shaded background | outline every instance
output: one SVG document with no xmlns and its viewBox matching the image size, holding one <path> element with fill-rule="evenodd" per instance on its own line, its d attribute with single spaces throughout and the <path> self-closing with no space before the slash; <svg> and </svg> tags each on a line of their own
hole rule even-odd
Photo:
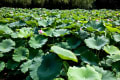
<svg viewBox="0 0 120 80">
<path fill-rule="evenodd" d="M 28 8 L 33 8 L 37 7 L 41 8 L 45 7 L 43 8 L 54 9 L 70 9 L 77 8 L 88 9 L 92 9 L 94 8 L 99 9 L 103 8 L 110 9 L 119 9 L 120 7 L 120 0 L 0 0 L 0 7 L 13 7 Z"/>
<path fill-rule="evenodd" d="M 112 9 L 120 9 L 120 0 L 96 0 L 95 3 L 96 8 L 101 9 L 101 8 Z"/>
</svg>

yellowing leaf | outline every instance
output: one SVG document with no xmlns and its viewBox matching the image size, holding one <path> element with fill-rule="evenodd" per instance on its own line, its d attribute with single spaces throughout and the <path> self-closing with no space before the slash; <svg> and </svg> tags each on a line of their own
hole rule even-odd
<svg viewBox="0 0 120 80">
<path fill-rule="evenodd" d="M 74 53 L 70 51 L 57 46 L 53 46 L 52 45 L 51 50 L 58 55 L 61 59 L 66 60 L 71 60 L 75 62 L 78 62 L 78 60 Z"/>
</svg>

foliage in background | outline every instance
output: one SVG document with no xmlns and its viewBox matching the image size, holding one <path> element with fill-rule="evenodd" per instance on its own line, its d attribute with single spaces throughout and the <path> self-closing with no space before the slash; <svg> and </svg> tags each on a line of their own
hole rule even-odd
<svg viewBox="0 0 120 80">
<path fill-rule="evenodd" d="M 72 6 L 74 6 L 85 9 L 92 8 L 93 4 L 96 0 L 72 0 Z"/>
<path fill-rule="evenodd" d="M 13 80 L 69 80 L 120 80 L 120 43 L 120 11 L 116 10 L 108 10 L 104 9 L 98 10 L 86 10 L 82 9 L 66 10 L 51 10 L 40 8 L 42 9 L 36 8 L 32 9 L 8 8 L 0 8 L 0 79 Z"/>
<path fill-rule="evenodd" d="M 0 0 L 0 7 L 20 7 L 31 8 L 38 7 L 42 7 L 50 9 L 54 9 L 56 8 L 60 9 L 64 9 L 68 8 L 66 9 L 79 8 L 87 9 L 91 8 L 102 9 L 100 8 L 115 9 L 119 9 L 120 7 L 119 2 L 120 4 L 120 0 Z"/>
<path fill-rule="evenodd" d="M 96 0 L 1 0 L 0 3 L 4 5 L 1 6 L 9 6 L 18 7 L 16 6 L 21 7 L 31 7 L 29 6 L 34 7 L 45 7 L 52 8 L 50 7 L 55 8 L 56 7 L 57 9 L 58 6 L 63 8 L 63 9 L 68 7 L 72 8 L 76 7 L 80 8 L 84 8 L 89 9 L 87 8 L 92 8 L 92 6 L 95 1 Z M 65 5 L 67 6 L 62 6 Z"/>
<path fill-rule="evenodd" d="M 21 6 L 30 6 L 32 2 L 32 0 L 1 0 L 0 2 L 2 5 L 2 6 L 6 5 L 7 6 L 18 6 L 16 5 Z"/>
<path fill-rule="evenodd" d="M 108 9 L 119 9 L 120 7 L 119 2 L 120 4 L 120 0 L 96 0 L 95 4 L 97 9 L 105 8 Z M 102 4 L 102 5 L 101 6 L 101 4 Z"/>
</svg>

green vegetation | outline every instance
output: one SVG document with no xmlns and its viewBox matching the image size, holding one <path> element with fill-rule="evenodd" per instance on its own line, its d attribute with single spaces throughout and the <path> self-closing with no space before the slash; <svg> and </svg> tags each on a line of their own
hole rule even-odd
<svg viewBox="0 0 120 80">
<path fill-rule="evenodd" d="M 40 9 L 36 8 L 32 9 L 8 8 L 0 8 L 0 79 L 8 79 L 12 80 L 13 78 L 17 80 L 119 80 L 120 78 L 120 41 L 120 11 L 108 10 L 104 9 L 98 10 L 86 10 L 82 9 L 64 10 L 56 10 Z"/>
<path fill-rule="evenodd" d="M 25 7 L 31 7 L 29 6 L 34 7 L 48 7 L 48 8 L 52 6 L 52 8 L 56 7 L 56 5 L 60 7 L 63 7 L 63 5 L 67 5 L 64 7 L 70 7 L 71 8 L 72 7 L 85 8 L 89 9 L 87 8 L 92 8 L 92 6 L 95 0 L 1 0 L 1 5 L 4 6 L 11 6 L 16 7 L 14 6 Z M 59 5 L 60 4 L 62 5 Z"/>
</svg>

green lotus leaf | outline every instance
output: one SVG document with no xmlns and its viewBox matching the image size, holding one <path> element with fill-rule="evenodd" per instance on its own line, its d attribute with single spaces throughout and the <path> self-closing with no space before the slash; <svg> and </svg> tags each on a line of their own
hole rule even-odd
<svg viewBox="0 0 120 80">
<path fill-rule="evenodd" d="M 38 25 L 44 27 L 48 27 L 46 26 L 53 25 L 51 24 L 55 21 L 54 18 L 49 18 L 51 17 L 45 19 L 41 19 L 43 20 L 37 19 L 38 21 Z"/>
<path fill-rule="evenodd" d="M 27 28 L 23 27 L 22 29 L 18 30 L 19 31 L 11 34 L 12 38 L 27 38 L 32 36 L 34 32 L 33 33 L 32 28 Z"/>
<path fill-rule="evenodd" d="M 116 42 L 120 42 L 120 34 L 117 34 L 117 33 L 113 35 L 114 39 Z"/>
<path fill-rule="evenodd" d="M 49 28 L 45 30 L 44 31 L 43 35 L 51 37 L 53 37 L 53 35 L 54 29 Z"/>
<path fill-rule="evenodd" d="M 55 45 L 61 47 L 65 49 L 71 49 L 71 46 L 69 46 L 68 42 L 58 42 L 60 43 L 55 43 Z"/>
<path fill-rule="evenodd" d="M 82 30 L 80 30 L 79 34 L 81 39 L 83 40 L 87 38 L 89 35 L 90 34 L 86 31 Z"/>
<path fill-rule="evenodd" d="M 20 66 L 22 72 L 25 73 L 27 72 L 32 63 L 32 60 L 29 60 L 25 62 Z"/>
<path fill-rule="evenodd" d="M 35 20 L 30 20 L 28 21 L 29 20 L 25 21 L 27 25 L 33 27 L 37 27 L 38 26 L 38 22 Z"/>
<path fill-rule="evenodd" d="M 0 21 L 1 24 L 6 24 L 11 22 L 15 20 L 11 18 L 1 18 Z"/>
<path fill-rule="evenodd" d="M 68 80 L 102 80 L 101 77 L 102 79 L 102 75 L 96 71 L 95 70 L 93 67 L 89 66 L 79 68 L 74 66 L 75 67 L 71 67 L 68 69 L 67 76 L 68 76 Z"/>
<path fill-rule="evenodd" d="M 100 80 L 116 80 L 115 76 L 111 71 L 105 70 L 104 69 L 97 66 L 94 66 L 95 70 L 99 73 L 102 74 L 102 79 Z"/>
<path fill-rule="evenodd" d="M 11 37 L 14 38 L 18 38 L 18 34 L 17 36 L 18 32 L 15 32 L 11 34 Z"/>
<path fill-rule="evenodd" d="M 116 32 L 120 33 L 120 30 L 116 28 L 112 27 L 112 25 L 106 24 L 107 23 L 104 24 L 107 29 L 111 32 Z"/>
<path fill-rule="evenodd" d="M 14 32 L 6 25 L 0 25 L 0 34 L 7 34 L 9 35 Z"/>
<path fill-rule="evenodd" d="M 0 72 L 4 70 L 5 66 L 5 62 L 1 61 L 0 62 Z"/>
<path fill-rule="evenodd" d="M 29 43 L 30 47 L 31 47 L 35 49 L 40 48 L 44 45 L 45 45 L 48 40 L 46 37 L 39 35 L 35 35 L 32 37 L 31 38 L 29 41 Z"/>
<path fill-rule="evenodd" d="M 68 38 L 67 41 L 67 42 L 71 48 L 72 49 L 74 49 L 78 47 L 81 43 L 80 39 L 75 37 L 70 37 L 72 38 Z"/>
<path fill-rule="evenodd" d="M 38 25 L 40 26 L 47 27 L 48 25 L 47 20 L 42 20 L 44 21 L 38 21 Z"/>
<path fill-rule="evenodd" d="M 99 61 L 99 60 L 98 56 L 87 48 L 85 47 L 79 47 L 73 51 L 78 55 L 79 54 L 80 55 L 80 59 L 84 62 L 88 64 L 94 65 L 98 65 Z"/>
<path fill-rule="evenodd" d="M 109 43 L 109 40 L 103 36 L 99 37 L 99 36 L 96 38 L 93 37 L 86 39 L 85 40 L 86 45 L 90 48 L 99 50 L 107 44 Z"/>
<path fill-rule="evenodd" d="M 32 63 L 30 67 L 29 66 L 30 72 L 30 77 L 34 80 L 39 80 L 39 75 L 37 74 L 39 66 L 40 66 L 43 59 L 40 57 L 36 58 L 35 58 Z"/>
<path fill-rule="evenodd" d="M 31 72 L 30 70 L 30 75 L 33 80 L 53 80 L 60 72 L 62 68 L 62 62 L 60 58 L 59 60 L 59 56 L 58 58 L 55 54 L 49 53 L 51 54 L 48 54 L 40 58 L 36 58 L 30 68 Z"/>
<path fill-rule="evenodd" d="M 19 62 L 25 60 L 27 60 L 29 56 L 29 50 L 28 49 L 23 47 L 18 47 L 20 48 L 15 49 L 14 53 L 12 58 L 13 58 L 14 61 Z"/>
<path fill-rule="evenodd" d="M 111 46 L 107 45 L 108 46 L 104 46 L 104 51 L 109 54 L 111 55 L 116 54 L 120 54 L 120 50 L 116 47 L 112 45 Z"/>
<path fill-rule="evenodd" d="M 61 59 L 66 60 L 71 60 L 75 62 L 78 62 L 78 60 L 74 53 L 69 50 L 61 48 L 61 47 L 56 46 L 52 46 L 51 48 L 51 52 L 52 51 L 58 55 Z"/>
<path fill-rule="evenodd" d="M 88 27 L 86 28 L 91 28 L 92 31 L 92 29 L 95 30 L 100 31 L 104 31 L 105 29 L 105 25 L 104 27 L 103 22 L 98 21 L 100 22 L 94 21 L 89 21 L 86 26 Z"/>
<path fill-rule="evenodd" d="M 3 40 L 0 44 L 0 50 L 3 54 L 4 53 L 11 51 L 13 48 L 14 50 L 15 42 L 14 41 L 10 39 L 5 39 L 7 40 Z"/>
<path fill-rule="evenodd" d="M 17 27 L 26 26 L 26 23 L 22 21 L 18 21 L 16 22 L 11 23 L 10 22 L 9 27 L 14 28 L 12 27 L 16 27 L 19 26 Z"/>
<path fill-rule="evenodd" d="M 75 37 L 70 37 L 72 38 L 67 38 L 67 41 L 66 42 L 62 42 L 56 43 L 57 46 L 67 49 L 74 49 L 78 47 L 81 43 L 80 39 L 79 39 Z"/>
<path fill-rule="evenodd" d="M 111 61 L 114 62 L 120 61 L 120 54 L 117 54 L 113 55 L 107 57 L 113 60 Z"/>
<path fill-rule="evenodd" d="M 42 52 L 44 51 L 40 49 L 41 50 L 35 50 L 37 49 L 30 48 L 29 51 L 30 52 L 29 55 L 29 59 L 33 59 L 37 57 L 40 57 L 46 53 Z"/>
<path fill-rule="evenodd" d="M 120 80 L 120 73 L 119 71 L 116 75 L 117 79 L 118 80 Z"/>
<path fill-rule="evenodd" d="M 67 29 L 58 29 L 54 31 L 53 34 L 56 38 L 57 37 L 63 36 L 70 33 L 69 32 Z"/>
<path fill-rule="evenodd" d="M 117 20 L 113 22 L 114 25 L 119 26 L 120 24 L 120 20 Z"/>
<path fill-rule="evenodd" d="M 89 51 L 87 47 L 83 46 L 79 47 L 74 50 L 74 52 L 77 56 L 81 56 L 79 55 L 83 54 L 87 51 Z"/>
<path fill-rule="evenodd" d="M 17 34 L 19 38 L 27 38 L 32 36 L 33 34 L 32 28 L 27 28 L 23 27 L 25 28 L 20 29 L 19 33 Z"/>
</svg>

